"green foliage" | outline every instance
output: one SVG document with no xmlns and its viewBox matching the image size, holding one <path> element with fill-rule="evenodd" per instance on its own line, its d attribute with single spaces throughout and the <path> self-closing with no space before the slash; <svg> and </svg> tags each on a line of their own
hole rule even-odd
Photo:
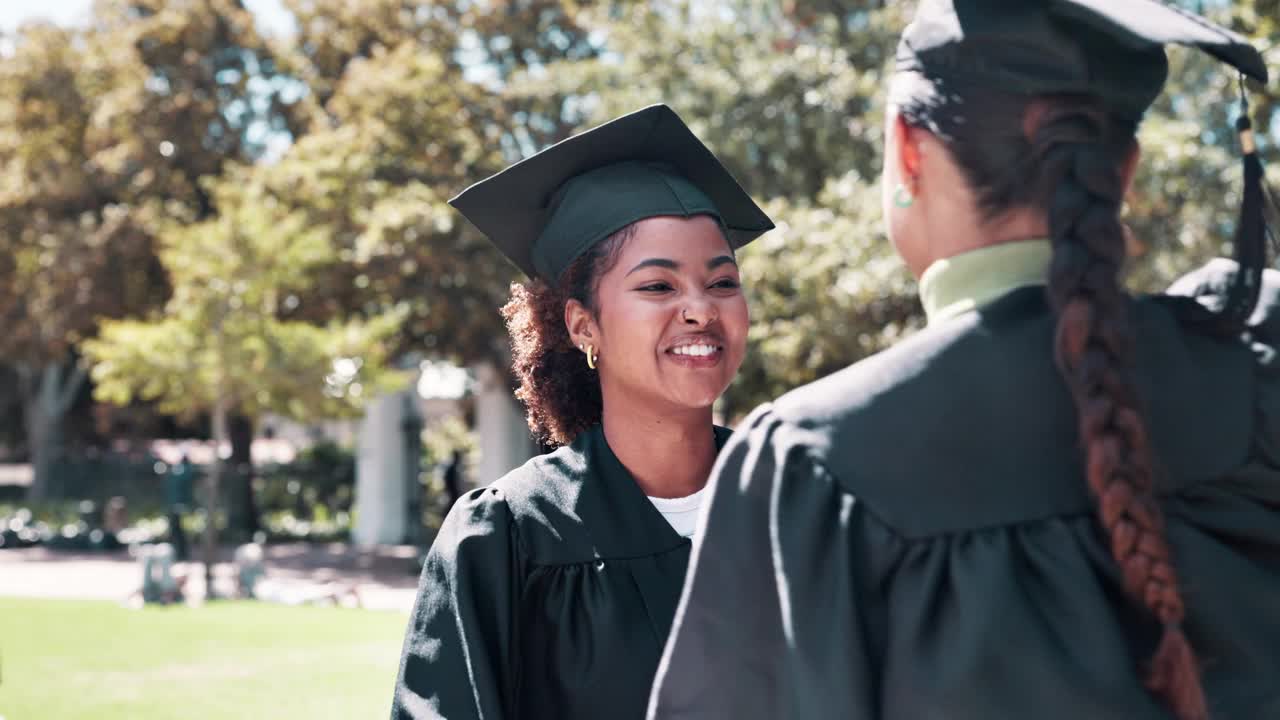
<svg viewBox="0 0 1280 720">
<path fill-rule="evenodd" d="M 340 0 L 289 0 L 300 30 L 281 55 L 283 64 L 312 90 L 307 99 L 308 131 L 274 168 L 261 168 L 264 179 L 279 201 L 304 211 L 316 223 L 327 226 L 339 257 L 317 280 L 317 291 L 297 311 L 310 319 L 379 312 L 402 302 L 409 312 L 400 334 L 400 349 L 463 362 L 491 360 L 505 365 L 506 335 L 497 312 L 518 272 L 446 205 L 445 200 L 523 152 L 566 136 L 576 123 L 564 113 L 564 96 L 557 94 L 518 98 L 501 91 L 510 77 L 526 68 L 541 68 L 558 59 L 593 57 L 596 48 L 577 20 L 581 6 L 604 4 L 563 0 L 524 0 L 514 3 L 444 3 L 425 5 L 404 0 L 374 0 L 356 5 Z"/>
<path fill-rule="evenodd" d="M 166 270 L 157 259 L 158 237 L 171 222 L 202 222 L 216 213 L 204 179 L 218 176 L 229 162 L 247 162 L 263 155 L 268 130 L 292 131 L 291 109 L 273 59 L 240 0 L 97 0 L 89 26 L 71 31 L 42 24 L 27 25 L 6 41 L 0 71 L 0 318 L 6 331 L 0 338 L 0 360 L 17 370 L 27 446 L 36 468 L 33 496 L 56 491 L 48 467 L 62 442 L 61 422 L 82 387 L 86 372 L 72 366 L 81 359 L 77 344 L 98 334 L 100 320 L 136 317 L 162 306 L 170 288 Z"/>
<path fill-rule="evenodd" d="M 422 466 L 428 469 L 449 463 L 455 451 L 462 452 L 465 462 L 472 462 L 480 449 L 477 436 L 467 426 L 460 416 L 448 416 L 425 427 L 422 433 L 423 461 Z"/>
<path fill-rule="evenodd" d="M 795 387 L 831 373 L 904 337 L 923 323 L 914 282 L 890 246 L 879 225 L 879 193 L 875 186 L 860 182 L 853 174 L 832 182 L 815 202 L 793 204 L 781 199 L 768 204 L 765 209 L 776 219 L 778 228 L 741 252 L 740 266 L 752 314 L 748 354 L 737 381 L 725 396 L 725 416 L 740 414 Z"/>
<path fill-rule="evenodd" d="M 798 11 L 785 5 L 741 0 L 715 3 L 686 0 L 665 0 L 661 2 L 630 4 L 622 13 L 587 13 L 596 31 L 607 38 L 608 53 L 590 61 L 562 61 L 541 72 L 530 71 L 513 81 L 510 92 L 513 96 L 578 94 L 592 111 L 587 120 L 592 124 L 656 101 L 671 104 L 726 163 L 748 190 L 762 198 L 814 199 L 831 180 L 853 170 L 872 178 L 877 171 L 884 70 L 904 17 L 901 5 L 882 7 L 882 2 L 845 2 L 827 10 Z"/>
<path fill-rule="evenodd" d="M 287 130 L 287 107 L 270 83 L 278 75 L 269 50 L 253 30 L 252 18 L 238 0 L 168 3 L 161 0 L 99 0 L 92 23 L 86 30 L 67 30 L 40 24 L 25 26 L 13 39 L 13 55 L 0 64 L 0 258 L 0 312 L 7 330 L 0 342 L 0 357 L 37 364 L 63 358 L 68 347 L 94 334 L 98 319 L 138 314 L 163 303 L 168 287 L 155 255 L 161 220 L 201 221 L 215 210 L 201 179 L 219 175 L 228 162 L 252 160 L 263 152 L 261 136 L 266 129 Z"/>
<path fill-rule="evenodd" d="M 528 97 L 578 97 L 590 125 L 654 101 L 671 103 L 757 198 L 765 201 L 779 228 L 742 252 L 741 263 L 752 312 L 749 353 L 739 377 L 723 401 L 722 412 L 731 419 L 757 403 L 840 368 L 889 345 L 924 324 L 913 281 L 886 242 L 881 225 L 879 175 L 885 95 L 897 33 L 915 10 L 913 4 L 857 0 L 805 3 L 792 2 L 666 0 L 629 6 L 623 12 L 584 11 L 581 23 L 605 40 L 603 53 L 584 61 L 569 59 L 519 75 L 505 92 L 523 102 Z M 1151 250 L 1132 267 L 1131 284 L 1138 290 L 1156 290 L 1210 257 L 1230 252 L 1241 174 L 1232 123 L 1237 106 L 1233 75 L 1202 53 L 1174 47 L 1169 87 L 1141 130 L 1145 158 L 1128 205 L 1128 223 Z M 1210 14 L 1252 37 L 1265 49 L 1280 46 L 1280 6 L 1273 0 L 1209 7 Z M 1256 127 L 1275 128 L 1276 97 L 1264 88 L 1252 87 Z"/>
<path fill-rule="evenodd" d="M 298 34 L 269 43 L 257 36 L 240 0 L 102 0 L 84 33 L 34 25 L 21 32 L 0 71 L 0 314 L 7 322 L 0 358 L 60 359 L 79 342 L 96 362 L 100 396 L 117 402 L 154 397 L 166 410 L 194 412 L 221 397 L 250 414 L 270 409 L 303 418 L 349 412 L 388 380 L 385 363 L 402 354 L 504 363 L 507 340 L 497 312 L 516 273 L 445 201 L 467 185 L 577 130 L 652 102 L 671 103 L 778 221 L 779 229 L 741 253 L 753 314 L 748 360 L 723 405 L 728 416 L 881 349 L 922 325 L 914 284 L 883 238 L 878 181 L 885 92 L 898 33 L 914 4 L 865 1 L 664 0 L 645 3 L 574 0 L 425 4 L 403 0 L 285 0 L 298 20 Z M 1141 129 L 1145 157 L 1126 211 L 1129 223 L 1151 250 L 1132 268 L 1132 287 L 1151 290 L 1229 247 L 1241 177 L 1233 131 L 1235 78 L 1199 52 L 1172 48 L 1170 87 Z M 1258 0 L 1200 8 L 1271 49 L 1280 46 L 1280 1 Z M 1259 128 L 1277 128 L 1277 97 L 1266 88 L 1253 87 L 1254 114 Z M 293 140 L 260 163 L 270 138 Z M 109 324 L 95 341 L 101 318 L 136 318 Z"/>
<path fill-rule="evenodd" d="M 481 450 L 478 437 L 461 416 L 450 415 L 429 421 L 421 433 L 421 453 L 419 462 L 421 490 L 420 514 L 422 526 L 431 532 L 438 530 L 449 510 L 453 499 L 449 494 L 444 477 L 453 460 L 455 452 L 459 454 L 458 479 L 463 491 L 468 488 L 469 468 L 475 468 Z"/>
<path fill-rule="evenodd" d="M 401 321 L 401 313 L 389 312 L 366 319 L 333 320 L 323 325 L 282 318 L 281 311 L 309 290 L 308 283 L 314 269 L 330 261 L 331 249 L 324 229 L 308 227 L 302 214 L 268 200 L 263 186 L 234 170 L 225 181 L 212 185 L 221 212 L 214 219 L 169 230 L 161 257 L 175 286 L 164 315 L 153 320 L 104 322 L 100 337 L 83 343 L 84 350 L 94 362 L 95 392 L 100 399 L 122 405 L 138 398 L 156 401 L 164 411 L 185 415 L 209 412 L 220 404 L 253 417 L 269 411 L 300 419 L 349 415 L 359 411 L 366 399 L 395 386 L 401 379 L 387 370 L 390 341 Z"/>
<path fill-rule="evenodd" d="M 500 354 L 503 345 L 501 327 L 494 309 L 501 303 L 514 271 L 480 234 L 464 225 L 446 201 L 477 167 L 497 167 L 498 155 L 477 128 L 467 124 L 468 108 L 482 99 L 482 91 L 466 83 L 434 52 L 407 42 L 391 48 L 380 46 L 348 64 L 327 105 L 331 121 L 318 125 L 273 165 L 254 168 L 269 201 L 299 220 L 297 232 L 318 233 L 335 252 L 315 274 L 315 288 L 303 295 L 292 316 L 315 321 L 352 315 L 370 315 L 397 306 L 407 313 L 398 348 L 469 359 Z"/>
<path fill-rule="evenodd" d="M 255 483 L 258 488 L 256 499 L 260 510 L 265 513 L 284 512 L 298 518 L 309 519 L 319 515 L 334 517 L 351 511 L 355 484 L 355 457 L 352 451 L 330 442 L 321 442 L 303 451 L 291 462 L 261 468 Z"/>
<path fill-rule="evenodd" d="M 0 338 L 0 358 L 36 367 L 64 359 L 73 343 L 93 333 L 97 316 L 121 316 L 148 307 L 164 297 L 164 282 L 154 258 L 154 237 L 144 216 L 116 197 L 121 184 L 108 167 L 102 149 L 107 133 L 98 125 L 101 109 L 96 107 L 119 68 L 87 66 L 79 60 L 78 38 L 71 32 L 44 25 L 26 27 L 15 39 L 15 53 L 0 64 L 0 313 L 7 331 Z"/>
<path fill-rule="evenodd" d="M 593 13 L 592 26 L 607 39 L 608 53 L 588 62 L 560 62 L 541 74 L 531 72 L 511 86 L 513 95 L 564 94 L 578 88 L 594 123 L 655 101 L 671 103 L 757 198 L 761 199 L 779 227 L 742 252 L 740 262 L 752 313 L 748 355 L 738 378 L 722 402 L 721 410 L 731 421 L 755 405 L 885 347 L 922 324 L 912 280 L 887 244 L 880 223 L 879 162 L 887 67 L 908 8 L 883 2 L 767 3 L 744 0 L 711 4 L 688 0 L 634 4 L 620 14 Z"/>
</svg>

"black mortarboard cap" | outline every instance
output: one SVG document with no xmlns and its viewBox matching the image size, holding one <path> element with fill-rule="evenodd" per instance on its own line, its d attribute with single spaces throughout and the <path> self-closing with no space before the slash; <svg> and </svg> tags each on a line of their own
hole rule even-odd
<svg viewBox="0 0 1280 720">
<path fill-rule="evenodd" d="M 742 246 L 774 227 L 770 219 L 670 107 L 653 104 L 562 141 L 466 189 L 450 202 L 529 277 L 540 277 L 554 284 L 572 262 L 592 245 L 632 223 L 648 217 L 709 215 L 717 219 L 734 249 Z"/>
<path fill-rule="evenodd" d="M 1173 44 L 1198 48 L 1240 71 L 1242 95 L 1245 75 L 1265 84 L 1269 76 L 1261 54 L 1243 37 L 1190 12 L 1152 0 L 921 0 L 915 20 L 905 30 L 896 55 L 896 71 L 915 74 L 922 82 L 896 84 L 897 103 L 910 99 L 933 103 L 954 95 L 963 96 L 966 87 L 990 87 L 1021 95 L 1081 94 L 1095 96 L 1114 112 L 1139 119 L 1162 90 L 1169 69 L 1163 46 Z M 1274 234 L 1267 217 L 1279 214 L 1269 193 L 1247 113 L 1247 101 L 1242 97 L 1242 113 L 1237 122 L 1243 154 L 1244 182 L 1240 217 L 1234 240 L 1236 261 L 1241 265 L 1221 310 L 1203 324 L 1223 336 L 1241 332 L 1257 301 L 1266 260 L 1266 240 Z"/>
<path fill-rule="evenodd" d="M 1197 47 L 1265 84 L 1268 72 L 1258 51 L 1239 35 L 1192 13 L 1152 0 L 921 0 L 917 15 L 905 31 L 897 50 L 896 64 L 898 72 L 914 72 L 939 85 L 938 91 L 947 92 L 947 85 L 977 84 L 1029 95 L 1077 93 L 1097 96 L 1113 109 L 1138 118 L 1161 92 L 1168 70 L 1163 48 L 1169 44 Z"/>
</svg>

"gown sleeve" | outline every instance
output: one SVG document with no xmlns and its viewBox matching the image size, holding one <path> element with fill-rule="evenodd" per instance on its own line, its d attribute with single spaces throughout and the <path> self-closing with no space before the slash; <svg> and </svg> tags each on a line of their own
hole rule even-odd
<svg viewBox="0 0 1280 720">
<path fill-rule="evenodd" d="M 480 489 L 461 497 L 450 511 L 426 558 L 404 643 L 391 714 L 393 720 L 500 720 L 513 718 L 512 706 L 518 682 L 516 656 L 517 644 L 515 616 L 523 575 L 520 547 L 508 506 L 498 489 Z"/>
<path fill-rule="evenodd" d="M 1261 498 L 1272 504 L 1280 503 L 1280 483 L 1275 480 L 1274 473 L 1280 472 L 1280 270 L 1264 269 L 1257 305 L 1248 322 L 1250 343 L 1255 356 L 1256 399 L 1254 445 L 1251 454 L 1253 475 L 1272 474 L 1270 478 L 1252 485 Z M 1223 258 L 1217 258 L 1177 279 L 1168 289 L 1168 294 L 1193 297 L 1215 311 L 1224 304 L 1230 283 L 1239 269 L 1236 261 Z"/>
<path fill-rule="evenodd" d="M 873 718 L 877 704 L 871 633 L 867 621 L 874 604 L 859 586 L 872 574 L 873 561 L 864 537 L 867 528 L 854 496 L 844 490 L 767 405 L 752 413 L 722 452 L 712 478 L 711 502 L 704 512 L 702 533 L 695 542 L 688 578 L 650 702 L 648 718 L 670 720 L 713 718 L 755 719 L 841 717 Z"/>
</svg>

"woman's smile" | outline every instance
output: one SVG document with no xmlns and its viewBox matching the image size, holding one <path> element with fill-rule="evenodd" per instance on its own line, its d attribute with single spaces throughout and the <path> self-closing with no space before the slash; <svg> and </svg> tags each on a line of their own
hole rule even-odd
<svg viewBox="0 0 1280 720">
<path fill-rule="evenodd" d="M 723 344 L 720 340 L 709 335 L 686 336 L 679 339 L 664 351 L 664 355 L 667 359 L 679 366 L 692 369 L 707 368 L 714 368 L 722 362 L 724 354 Z"/>
</svg>

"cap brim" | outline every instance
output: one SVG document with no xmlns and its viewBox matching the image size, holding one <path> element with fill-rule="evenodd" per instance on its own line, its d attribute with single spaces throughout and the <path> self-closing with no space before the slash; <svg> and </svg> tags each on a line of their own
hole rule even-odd
<svg viewBox="0 0 1280 720">
<path fill-rule="evenodd" d="M 1136 47 L 1154 44 L 1163 45 L 1174 44 L 1196 47 L 1262 83 L 1268 82 L 1269 75 L 1261 54 L 1243 37 L 1190 12 L 1152 0 L 1071 0 L 1057 3 L 1054 12 L 1082 23 L 1092 25 L 1117 38 L 1126 37 Z"/>
<path fill-rule="evenodd" d="M 774 227 L 772 222 L 703 143 L 689 129 L 673 110 L 665 105 L 652 105 L 564 140 L 472 186 L 448 201 L 529 276 L 537 276 L 531 248 L 547 223 L 553 194 L 568 180 L 591 170 L 624 161 L 649 161 L 667 163 L 702 190 L 717 206 L 731 245 L 738 248 Z"/>
</svg>

